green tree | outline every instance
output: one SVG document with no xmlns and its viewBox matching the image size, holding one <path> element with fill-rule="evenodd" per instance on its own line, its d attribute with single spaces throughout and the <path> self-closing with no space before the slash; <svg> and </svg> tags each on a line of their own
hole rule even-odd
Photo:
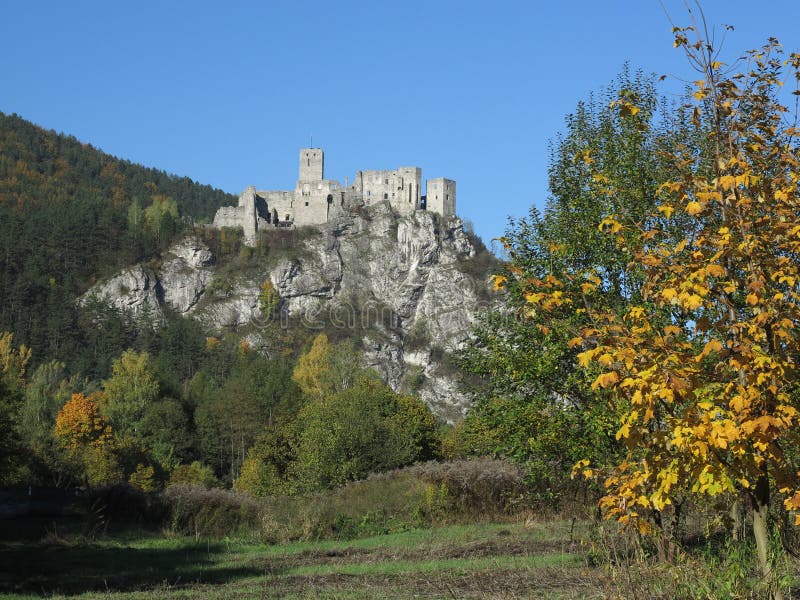
<svg viewBox="0 0 800 600">
<path fill-rule="evenodd" d="M 185 461 L 191 457 L 194 445 L 194 441 L 190 427 L 190 420 L 182 404 L 177 400 L 166 398 L 152 403 L 147 406 L 141 419 L 138 432 L 144 444 L 154 459 L 164 471 L 169 472 L 178 464 Z"/>
<path fill-rule="evenodd" d="M 296 422 L 295 459 L 290 468 L 300 489 L 311 490 L 332 487 L 365 477 L 369 474 L 407 465 L 432 453 L 429 429 L 432 421 L 422 415 L 422 405 L 403 400 L 382 382 L 362 378 L 354 387 L 339 392 L 327 398 L 308 403 L 300 409 Z"/>
<path fill-rule="evenodd" d="M 159 397 L 159 385 L 152 368 L 150 356 L 147 352 L 138 353 L 133 350 L 126 350 L 112 365 L 112 376 L 103 382 L 103 387 L 107 400 L 103 410 L 117 433 L 139 438 L 141 421 L 148 407 Z"/>
<path fill-rule="evenodd" d="M 347 389 L 355 385 L 361 379 L 376 376 L 364 368 L 362 355 L 358 352 L 352 340 L 345 340 L 336 344 L 330 344 L 326 334 L 320 333 L 313 341 L 311 348 L 299 358 L 292 374 L 292 378 L 306 397 L 318 400 Z"/>
<path fill-rule="evenodd" d="M 3 433 L 0 437 L 0 483 L 7 484 L 16 483 L 19 476 L 19 470 L 24 466 L 27 453 L 23 451 L 23 443 L 19 433 L 19 413 L 23 400 L 26 383 L 25 378 L 26 368 L 32 352 L 24 345 L 15 348 L 13 341 L 13 335 L 4 331 L 0 336 L 0 429 Z"/>
<path fill-rule="evenodd" d="M 617 451 L 614 416 L 596 398 L 591 376 L 576 367 L 578 350 L 569 344 L 576 330 L 587 322 L 587 315 L 573 310 L 533 311 L 526 297 L 536 291 L 519 282 L 555 277 L 579 295 L 585 282 L 575 275 L 589 272 L 595 280 L 604 282 L 596 300 L 612 312 L 621 312 L 640 295 L 641 270 L 629 269 L 639 240 L 631 231 L 611 236 L 597 227 L 608 213 L 626 214 L 633 222 L 644 217 L 656 206 L 658 188 L 671 165 L 660 152 L 669 139 L 693 140 L 697 135 L 687 112 L 670 106 L 656 95 L 653 78 L 626 70 L 608 87 L 579 105 L 566 120 L 566 131 L 552 146 L 549 173 L 550 195 L 542 214 L 533 209 L 528 218 L 512 222 L 503 240 L 509 253 L 506 269 L 494 278 L 496 291 L 501 292 L 502 308 L 482 314 L 475 332 L 477 343 L 462 354 L 462 364 L 487 382 L 466 421 L 456 432 L 463 438 L 455 444 L 461 453 L 484 453 L 506 456 L 525 464 L 544 497 L 557 500 L 570 485 L 569 475 L 574 460 L 590 455 L 597 463 L 611 459 Z M 636 118 L 627 118 L 618 107 L 630 106 L 636 101 Z"/>
<path fill-rule="evenodd" d="M 177 203 L 171 198 L 161 195 L 154 195 L 150 205 L 144 211 L 144 217 L 146 225 L 151 234 L 159 243 L 173 235 L 177 229 L 179 224 L 179 214 Z"/>
<path fill-rule="evenodd" d="M 272 282 L 267 278 L 262 284 L 259 296 L 259 306 L 264 317 L 271 317 L 277 309 L 280 303 L 280 297 Z"/>
<path fill-rule="evenodd" d="M 267 423 L 268 411 L 242 378 L 232 377 L 220 388 L 206 397 L 195 409 L 195 425 L 204 459 L 215 468 L 218 474 L 231 481 L 237 477 L 242 463 L 258 434 Z"/>
<path fill-rule="evenodd" d="M 57 361 L 51 361 L 40 365 L 33 373 L 25 389 L 24 398 L 20 411 L 19 430 L 27 444 L 34 447 L 47 443 L 52 439 L 52 431 L 57 413 L 79 386 L 76 381 L 67 381 L 64 363 Z"/>
<path fill-rule="evenodd" d="M 198 485 L 207 488 L 216 487 L 220 484 L 211 468 L 198 461 L 193 461 L 192 463 L 179 465 L 172 471 L 168 485 Z"/>
</svg>

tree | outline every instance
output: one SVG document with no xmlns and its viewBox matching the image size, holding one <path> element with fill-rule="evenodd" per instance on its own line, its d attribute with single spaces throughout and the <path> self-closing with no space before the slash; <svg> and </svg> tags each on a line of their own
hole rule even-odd
<svg viewBox="0 0 800 600">
<path fill-rule="evenodd" d="M 266 425 L 268 413 L 265 407 L 243 379 L 238 377 L 231 377 L 222 387 L 210 393 L 195 409 L 195 424 L 204 459 L 212 465 L 220 476 L 227 476 L 230 482 L 236 478 L 249 449 L 253 444 L 260 430 Z"/>
<path fill-rule="evenodd" d="M 336 344 L 330 344 L 326 334 L 321 333 L 313 340 L 311 348 L 299 358 L 292 374 L 292 379 L 307 398 L 322 399 L 338 392 L 353 387 L 360 379 L 376 377 L 374 373 L 364 368 L 362 357 L 351 340 L 345 340 Z"/>
<path fill-rule="evenodd" d="M 148 352 L 138 352 L 128 349 L 112 363 L 112 376 L 103 382 L 103 387 L 107 401 L 103 408 L 104 413 L 119 434 L 139 436 L 140 423 L 149 405 L 155 401 L 159 393 L 159 384 L 154 375 Z"/>
<path fill-rule="evenodd" d="M 198 461 L 193 461 L 192 463 L 179 465 L 173 470 L 169 481 L 169 485 L 199 485 L 206 488 L 217 487 L 219 483 L 212 469 Z"/>
<path fill-rule="evenodd" d="M 656 93 L 654 78 L 625 68 L 615 81 L 583 102 L 566 119 L 566 130 L 552 145 L 549 172 L 549 197 L 543 212 L 533 209 L 528 218 L 512 221 L 503 240 L 508 250 L 507 268 L 494 279 L 501 307 L 481 315 L 474 333 L 477 341 L 462 353 L 462 366 L 487 382 L 462 426 L 457 427 L 455 444 L 460 453 L 507 456 L 524 465 L 542 498 L 556 503 L 569 490 L 571 466 L 580 458 L 591 457 L 594 462 L 610 461 L 618 451 L 614 438 L 616 420 L 591 387 L 592 377 L 576 367 L 578 350 L 568 344 L 575 331 L 591 322 L 586 314 L 568 307 L 546 311 L 530 310 L 528 281 L 555 277 L 564 283 L 564 292 L 580 296 L 583 281 L 574 274 L 589 273 L 605 282 L 596 292 L 595 302 L 609 311 L 621 313 L 640 297 L 641 272 L 631 266 L 638 238 L 634 231 L 620 231 L 623 243 L 599 230 L 597 224 L 609 213 L 624 214 L 635 221 L 652 212 L 657 203 L 657 193 L 672 164 L 660 152 L 672 139 L 688 143 L 699 136 L 690 122 L 691 112 L 674 108 Z M 637 112 L 635 119 L 629 118 L 615 107 L 632 105 L 635 101 Z"/>
<path fill-rule="evenodd" d="M 50 361 L 39 366 L 33 373 L 25 389 L 24 399 L 20 411 L 19 430 L 26 442 L 33 447 L 45 444 L 52 439 L 52 431 L 57 413 L 70 398 L 78 382 L 66 380 L 65 367 L 64 363 L 57 361 Z"/>
<path fill-rule="evenodd" d="M 369 474 L 407 465 L 432 454 L 429 441 L 431 420 L 422 415 L 423 405 L 403 400 L 383 383 L 375 380 L 362 379 L 357 385 L 327 398 L 307 403 L 300 411 L 295 423 L 296 439 L 294 443 L 295 459 L 290 468 L 301 490 L 314 490 L 332 487 L 365 477 Z"/>
<path fill-rule="evenodd" d="M 13 343 L 13 334 L 4 331 L 0 336 L 0 432 L 0 482 L 12 483 L 16 478 L 15 474 L 24 463 L 26 454 L 22 450 L 22 441 L 19 434 L 19 413 L 22 402 L 26 384 L 25 375 L 27 364 L 31 356 L 31 350 L 24 345 L 16 348 Z"/>
<path fill-rule="evenodd" d="M 153 196 L 151 204 L 144 211 L 144 216 L 145 222 L 151 234 L 159 243 L 170 238 L 178 228 L 179 222 L 179 214 L 177 204 L 173 199 L 163 195 L 158 194 Z"/>
<path fill-rule="evenodd" d="M 627 448 L 627 456 L 604 475 L 607 494 L 600 503 L 608 516 L 649 529 L 645 517 L 657 514 L 688 492 L 702 498 L 742 493 L 749 496 L 759 563 L 774 597 L 780 596 L 769 554 L 769 505 L 776 490 L 782 497 L 785 510 L 800 512 L 800 481 L 790 456 L 798 450 L 798 364 L 800 360 L 800 225 L 796 222 L 800 207 L 800 154 L 797 142 L 796 113 L 789 124 L 783 121 L 789 110 L 778 101 L 783 70 L 800 83 L 800 54 L 791 54 L 785 62 L 775 39 L 759 50 L 748 52 L 745 72 L 735 73 L 718 60 L 714 48 L 692 28 L 675 29 L 675 41 L 701 73 L 694 95 L 696 123 L 706 113 L 711 123 L 704 148 L 678 143 L 669 150 L 673 173 L 659 188 L 658 204 L 652 213 L 637 221 L 611 211 L 600 221 L 599 228 L 624 244 L 625 234 L 637 236 L 636 264 L 642 268 L 641 301 L 631 302 L 622 315 L 593 300 L 607 282 L 593 273 L 573 274 L 584 290 L 580 296 L 570 292 L 567 280 L 550 276 L 524 281 L 527 301 L 534 310 L 585 312 L 590 321 L 569 344 L 581 348 L 580 365 L 600 370 L 591 387 L 603 392 L 621 419 L 616 436 Z M 629 119 L 638 119 L 635 103 L 615 105 Z M 674 241 L 675 224 L 681 223 L 682 239 Z M 578 467 L 593 475 L 592 467 L 583 462 Z"/>
<path fill-rule="evenodd" d="M 280 298 L 279 294 L 270 280 L 268 278 L 262 283 L 259 295 L 259 306 L 263 316 L 266 318 L 272 317 L 280 304 Z"/>
<path fill-rule="evenodd" d="M 332 391 L 330 382 L 332 369 L 330 359 L 331 351 L 327 336 L 322 332 L 313 341 L 311 348 L 299 358 L 295 367 L 292 378 L 305 396 L 316 398 L 323 398 Z"/>
<path fill-rule="evenodd" d="M 90 446 L 98 447 L 108 445 L 112 438 L 112 428 L 101 412 L 101 406 L 104 402 L 103 394 L 97 393 L 87 396 L 81 393 L 75 393 L 69 401 L 59 410 L 54 427 L 53 434 L 61 446 L 71 452 L 77 452 Z"/>
<path fill-rule="evenodd" d="M 156 462 L 167 472 L 171 471 L 173 467 L 190 457 L 193 445 L 193 441 L 189 426 L 189 419 L 181 403 L 176 400 L 168 398 L 151 403 L 144 411 L 139 427 L 139 433 L 145 445 Z"/>
</svg>

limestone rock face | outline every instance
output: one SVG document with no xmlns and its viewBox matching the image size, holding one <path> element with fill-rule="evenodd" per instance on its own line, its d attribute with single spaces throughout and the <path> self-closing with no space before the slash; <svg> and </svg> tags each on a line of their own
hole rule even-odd
<svg viewBox="0 0 800 600">
<path fill-rule="evenodd" d="M 175 258 L 165 260 L 160 271 L 160 283 L 164 293 L 164 302 L 172 309 L 182 315 L 191 312 L 210 283 L 213 274 L 210 268 L 214 258 L 207 246 L 195 240 L 187 239 L 180 242 L 171 248 L 169 254 Z"/>
<path fill-rule="evenodd" d="M 137 265 L 123 271 L 106 282 L 95 286 L 80 299 L 82 303 L 91 298 L 105 301 L 120 310 L 131 314 L 137 317 L 144 313 L 149 313 L 155 319 L 161 319 L 162 313 L 160 298 L 163 294 L 156 275 L 139 265 Z"/>
<path fill-rule="evenodd" d="M 327 224 L 304 232 L 301 243 L 281 254 L 279 258 L 265 259 L 263 268 L 248 269 L 247 273 L 222 275 L 216 271 L 209 248 L 194 240 L 184 240 L 170 249 L 158 273 L 148 274 L 141 266 L 130 269 L 97 288 L 119 307 L 149 306 L 160 311 L 163 305 L 181 314 L 191 314 L 214 330 L 236 330 L 261 352 L 271 354 L 260 333 L 288 321 L 312 329 L 340 329 L 364 349 L 365 364 L 375 369 L 392 388 L 419 394 L 441 419 L 451 422 L 459 419 L 469 405 L 469 398 L 459 391 L 456 372 L 444 365 L 444 357 L 467 343 L 476 310 L 486 296 L 489 272 L 474 279 L 468 266 L 477 252 L 456 216 L 449 219 L 420 210 L 398 218 L 387 203 L 380 203 L 358 212 L 345 214 Z M 269 278 L 281 298 L 281 318 L 266 319 L 261 313 L 258 300 L 261 284 Z"/>
</svg>

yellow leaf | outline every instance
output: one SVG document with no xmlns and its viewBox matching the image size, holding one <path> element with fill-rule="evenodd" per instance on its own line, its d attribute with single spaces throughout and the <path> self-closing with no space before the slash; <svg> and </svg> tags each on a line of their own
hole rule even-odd
<svg viewBox="0 0 800 600">
<path fill-rule="evenodd" d="M 597 389 L 598 387 L 605 388 L 609 387 L 613 385 L 619 381 L 619 377 L 617 373 L 613 371 L 601 374 L 596 379 L 591 385 L 592 389 Z"/>
<path fill-rule="evenodd" d="M 759 303 L 759 299 L 757 294 L 751 292 L 751 293 L 747 295 L 746 299 L 746 303 L 751 306 L 755 306 Z"/>
<path fill-rule="evenodd" d="M 674 304 L 677 303 L 677 299 L 678 293 L 676 289 L 672 288 L 666 288 L 661 291 L 661 296 L 664 301 L 669 302 Z"/>
<path fill-rule="evenodd" d="M 691 201 L 686 206 L 686 211 L 689 215 L 694 216 L 698 214 L 702 211 L 703 207 L 700 203 L 696 201 Z"/>
<path fill-rule="evenodd" d="M 657 210 L 663 214 L 666 218 L 670 218 L 674 212 L 674 207 L 666 204 L 662 204 L 657 207 Z"/>
<path fill-rule="evenodd" d="M 722 349 L 722 343 L 715 339 L 707 342 L 701 354 L 702 356 L 707 355 L 713 352 L 717 352 Z"/>
<path fill-rule="evenodd" d="M 719 178 L 719 185 L 723 190 L 728 191 L 732 190 L 735 186 L 736 182 L 735 177 L 728 175 L 726 175 Z"/>
<path fill-rule="evenodd" d="M 598 226 L 598 231 L 606 233 L 611 233 L 613 234 L 618 232 L 622 229 L 622 225 L 616 220 L 612 217 L 605 217 Z"/>
<path fill-rule="evenodd" d="M 493 275 L 493 288 L 496 292 L 506 288 L 505 287 L 508 280 L 507 277 L 500 275 Z"/>
<path fill-rule="evenodd" d="M 568 348 L 572 348 L 581 344 L 582 344 L 583 340 L 581 337 L 573 337 L 573 338 L 569 340 L 567 344 Z"/>
<path fill-rule="evenodd" d="M 681 293 L 679 296 L 681 305 L 684 309 L 689 310 L 694 310 L 702 306 L 702 299 L 699 295 L 695 294 Z"/>
<path fill-rule="evenodd" d="M 607 367 L 613 364 L 614 360 L 612 355 L 608 353 L 604 353 L 597 359 L 600 364 Z"/>
<path fill-rule="evenodd" d="M 619 102 L 619 111 L 621 116 L 634 116 L 640 112 L 640 108 L 628 102 Z"/>
</svg>

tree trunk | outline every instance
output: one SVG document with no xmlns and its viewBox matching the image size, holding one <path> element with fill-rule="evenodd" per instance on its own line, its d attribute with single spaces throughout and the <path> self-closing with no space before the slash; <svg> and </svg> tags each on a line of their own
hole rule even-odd
<svg viewBox="0 0 800 600">
<path fill-rule="evenodd" d="M 771 593 L 772 600 L 779 600 L 783 598 L 769 554 L 769 510 L 770 490 L 768 477 L 765 472 L 759 478 L 755 486 L 753 513 L 753 532 L 756 543 L 756 550 L 763 581 Z"/>
<path fill-rule="evenodd" d="M 746 537 L 745 526 L 745 505 L 742 492 L 738 492 L 731 506 L 730 513 L 732 524 L 732 530 L 731 532 L 732 538 L 735 542 L 739 543 L 744 541 Z"/>
</svg>

